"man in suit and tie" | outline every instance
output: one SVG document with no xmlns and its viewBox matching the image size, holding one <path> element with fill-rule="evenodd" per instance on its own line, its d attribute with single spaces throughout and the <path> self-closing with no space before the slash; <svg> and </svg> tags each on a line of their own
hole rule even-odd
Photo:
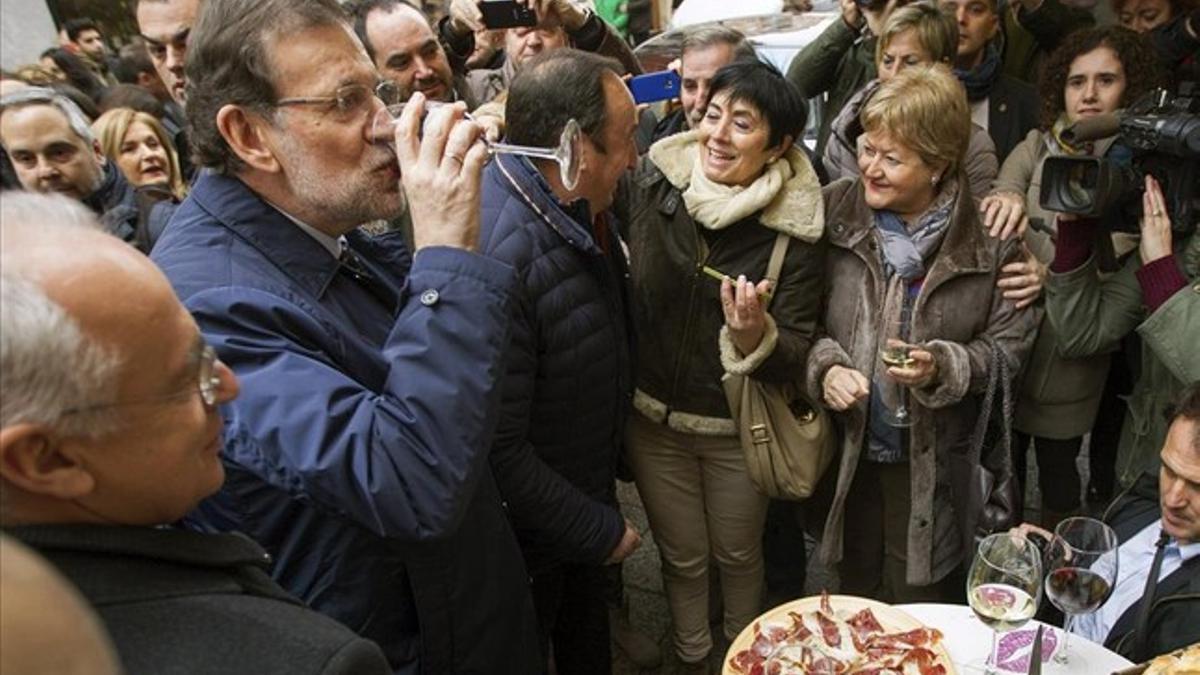
<svg viewBox="0 0 1200 675">
<path fill-rule="evenodd" d="M 1096 612 L 1075 617 L 1071 630 L 1136 662 L 1200 641 L 1200 382 L 1187 387 L 1171 415 L 1172 421 L 1160 455 L 1161 465 L 1157 475 L 1146 473 L 1117 498 L 1102 517 L 1114 530 L 1120 542 L 1117 554 L 1118 576 L 1108 599 Z M 1052 534 L 1040 530 L 1041 535 L 1049 538 Z"/>
</svg>

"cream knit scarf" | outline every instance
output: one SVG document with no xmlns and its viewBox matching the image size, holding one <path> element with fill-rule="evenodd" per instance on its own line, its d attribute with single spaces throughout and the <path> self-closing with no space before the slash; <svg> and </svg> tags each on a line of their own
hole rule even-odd
<svg viewBox="0 0 1200 675">
<path fill-rule="evenodd" d="M 733 224 L 767 207 L 774 199 L 793 174 L 790 164 L 784 161 L 775 161 L 767 164 L 764 173 L 747 187 L 717 184 L 706 177 L 698 156 L 698 149 L 693 149 L 696 156 L 688 188 L 681 193 L 689 215 L 707 229 L 718 230 Z"/>
</svg>

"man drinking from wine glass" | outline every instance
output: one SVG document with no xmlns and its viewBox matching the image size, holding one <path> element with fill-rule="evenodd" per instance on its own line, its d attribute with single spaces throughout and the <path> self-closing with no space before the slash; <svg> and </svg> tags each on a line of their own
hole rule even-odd
<svg viewBox="0 0 1200 675">
<path fill-rule="evenodd" d="M 1097 611 L 1074 618 L 1072 631 L 1136 662 L 1200 641 L 1200 382 L 1188 387 L 1172 413 L 1168 434 L 1160 454 L 1161 464 L 1156 486 L 1154 474 L 1146 473 L 1115 500 L 1104 515 L 1104 521 L 1112 527 L 1120 541 L 1118 574 L 1109 598 Z M 1021 527 L 1051 537 L 1051 533 L 1026 525 Z"/>
</svg>

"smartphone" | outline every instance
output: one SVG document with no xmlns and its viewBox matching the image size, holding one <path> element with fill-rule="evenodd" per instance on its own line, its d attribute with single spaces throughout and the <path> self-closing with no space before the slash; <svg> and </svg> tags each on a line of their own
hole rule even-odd
<svg viewBox="0 0 1200 675">
<path fill-rule="evenodd" d="M 681 84 L 680 76 L 674 70 L 666 70 L 634 77 L 629 80 L 628 85 L 636 103 L 641 104 L 678 98 L 680 94 Z"/>
<path fill-rule="evenodd" d="M 489 0 L 478 4 L 481 12 L 484 25 L 490 29 L 537 26 L 537 15 L 533 10 L 510 0 Z"/>
</svg>

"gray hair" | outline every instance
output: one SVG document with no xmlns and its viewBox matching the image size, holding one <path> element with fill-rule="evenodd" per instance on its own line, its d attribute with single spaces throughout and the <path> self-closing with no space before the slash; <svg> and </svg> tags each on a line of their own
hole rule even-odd
<svg viewBox="0 0 1200 675">
<path fill-rule="evenodd" d="M 106 402 L 112 398 L 121 361 L 116 351 L 88 336 L 62 306 L 47 296 L 41 287 L 15 261 L 13 252 L 5 251 L 5 263 L 0 274 L 0 386 L 4 392 L 0 400 L 0 428 L 23 423 L 43 425 L 67 436 L 94 437 L 102 435 L 116 425 L 112 409 L 85 409 Z M 101 229 L 95 218 L 84 206 L 65 197 L 7 191 L 0 198 L 0 229 L 34 224 L 41 232 L 91 230 Z"/>
<path fill-rule="evenodd" d="M 753 46 L 743 33 L 735 29 L 723 26 L 709 26 L 686 31 L 681 44 L 680 56 L 688 52 L 723 45 L 729 45 L 733 50 L 733 61 L 757 60 L 757 55 Z"/>
<path fill-rule="evenodd" d="M 0 99 L 0 115 L 10 109 L 20 108 L 32 105 L 47 105 L 55 107 L 66 117 L 73 132 L 90 146 L 95 141 L 87 118 L 77 104 L 65 96 L 51 89 L 42 87 L 29 87 L 9 94 Z"/>
</svg>

